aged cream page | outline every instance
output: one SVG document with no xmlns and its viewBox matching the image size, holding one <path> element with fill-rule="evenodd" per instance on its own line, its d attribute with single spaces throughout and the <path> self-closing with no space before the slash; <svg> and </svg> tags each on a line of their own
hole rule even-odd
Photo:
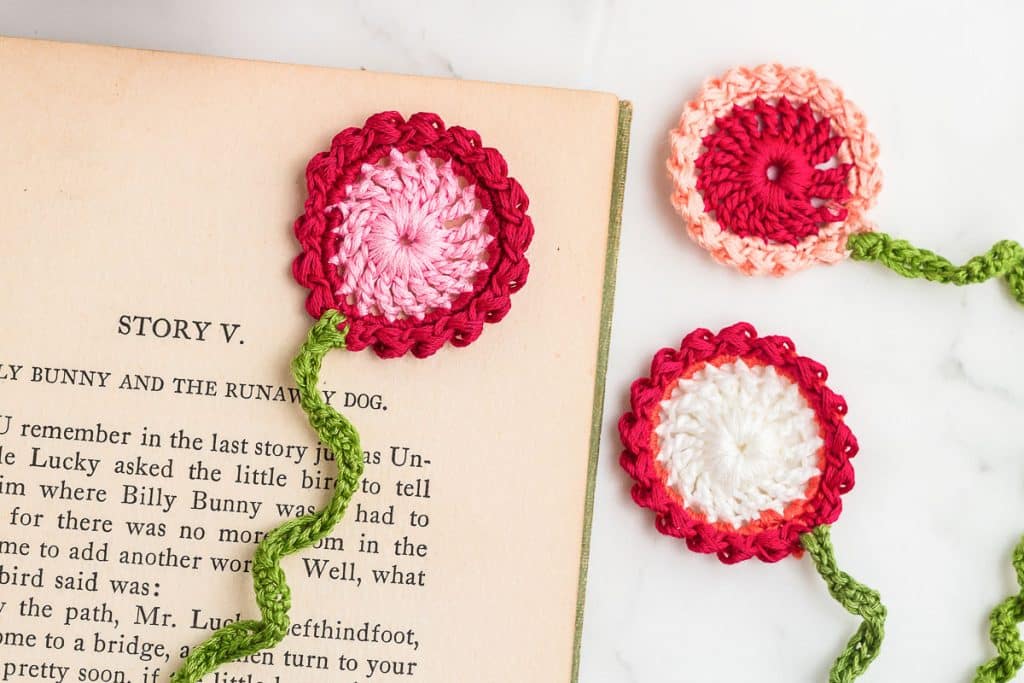
<svg viewBox="0 0 1024 683">
<path fill-rule="evenodd" d="M 298 248 L 290 229 L 304 202 L 304 164 L 338 132 L 381 110 L 430 111 L 480 132 L 486 145 L 498 147 L 529 196 L 535 228 L 529 283 L 513 299 L 511 313 L 466 349 L 446 348 L 429 359 L 381 360 L 371 353 L 335 351 L 327 359 L 320 388 L 362 433 L 366 478 L 341 525 L 321 544 L 283 561 L 293 593 L 292 632 L 277 648 L 206 677 L 219 683 L 525 681 L 562 683 L 570 675 L 618 101 L 610 95 L 436 80 L 0 38 L 0 673 L 0 681 L 163 681 L 216 625 L 257 616 L 248 564 L 262 532 L 329 499 L 335 468 L 295 402 L 288 364 L 313 322 L 302 307 L 306 292 L 289 275 Z"/>
</svg>

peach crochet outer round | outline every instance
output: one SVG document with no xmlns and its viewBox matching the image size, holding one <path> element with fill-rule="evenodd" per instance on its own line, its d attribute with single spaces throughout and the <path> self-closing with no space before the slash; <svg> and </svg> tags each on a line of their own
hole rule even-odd
<svg viewBox="0 0 1024 683">
<path fill-rule="evenodd" d="M 771 64 L 752 68 L 740 67 L 708 80 L 697 97 L 685 106 L 678 125 L 670 134 L 671 152 L 667 166 L 673 181 L 672 204 L 687 222 L 689 235 L 721 263 L 734 266 L 747 275 L 766 274 L 780 276 L 820 263 L 837 263 L 847 255 L 847 239 L 850 234 L 874 230 L 866 215 L 881 187 L 881 173 L 876 163 L 878 152 L 877 140 L 867 128 L 864 114 L 844 96 L 836 85 L 819 77 L 811 70 Z M 773 103 L 784 98 L 795 105 L 807 103 L 817 117 L 830 119 L 833 133 L 845 139 L 835 155 L 839 164 L 850 164 L 848 179 L 849 198 L 844 205 L 845 219 L 822 224 L 819 230 L 791 244 L 771 241 L 757 235 L 742 236 L 723 227 L 706 209 L 704 198 L 698 188 L 697 160 L 702 153 L 705 137 L 715 130 L 716 120 L 730 115 L 734 107 L 744 107 L 759 99 Z"/>
</svg>

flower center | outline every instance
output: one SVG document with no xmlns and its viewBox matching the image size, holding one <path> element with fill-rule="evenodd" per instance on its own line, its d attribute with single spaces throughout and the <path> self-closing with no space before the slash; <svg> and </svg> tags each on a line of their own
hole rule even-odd
<svg viewBox="0 0 1024 683">
<path fill-rule="evenodd" d="M 816 415 L 795 383 L 777 372 L 774 367 L 738 360 L 717 366 L 709 364 L 676 382 L 661 403 L 655 429 L 659 442 L 657 458 L 667 472 L 667 484 L 681 496 L 686 508 L 703 515 L 709 523 L 721 522 L 737 528 L 771 514 L 784 516 L 790 504 L 807 499 L 820 473 L 819 459 L 823 443 Z"/>
<path fill-rule="evenodd" d="M 455 173 L 449 162 L 438 162 L 423 151 L 408 156 L 394 149 L 383 163 L 363 166 L 361 174 L 340 203 L 328 209 L 340 213 L 340 222 L 333 231 L 337 236 L 337 254 L 329 260 L 338 266 L 341 284 L 336 294 L 360 315 L 382 316 L 390 322 L 411 318 L 420 320 L 433 311 L 449 309 L 458 297 L 473 290 L 482 273 L 488 269 L 488 247 L 494 238 L 486 231 L 487 211 L 479 206 L 474 189 Z"/>
<path fill-rule="evenodd" d="M 729 115 L 716 120 L 716 129 L 702 140 L 706 150 L 697 160 L 697 188 L 703 196 L 705 208 L 723 228 L 743 237 L 757 236 L 768 242 L 797 243 L 804 238 L 818 233 L 825 224 L 845 220 L 847 213 L 844 205 L 851 195 L 847 183 L 851 164 L 836 164 L 831 168 L 824 167 L 834 160 L 845 138 L 833 134 L 829 118 L 817 119 L 807 103 L 795 108 L 782 97 L 775 106 L 757 98 L 749 107 L 736 106 Z"/>
</svg>

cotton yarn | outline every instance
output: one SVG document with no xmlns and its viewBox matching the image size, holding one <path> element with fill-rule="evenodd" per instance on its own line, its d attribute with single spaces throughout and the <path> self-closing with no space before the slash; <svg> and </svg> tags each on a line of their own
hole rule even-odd
<svg viewBox="0 0 1024 683">
<path fill-rule="evenodd" d="M 695 372 L 676 381 L 660 405 L 655 432 L 659 445 L 656 460 L 667 471 L 666 483 L 678 493 L 689 509 L 711 523 L 723 522 L 738 530 L 768 514 L 784 516 L 789 509 L 814 496 L 821 472 L 819 464 L 823 443 L 816 417 L 796 383 L 781 375 L 774 367 L 738 359 L 718 365 L 707 363 Z"/>
<path fill-rule="evenodd" d="M 332 349 L 360 350 L 370 347 L 382 358 L 431 356 L 447 344 L 463 347 L 479 338 L 485 323 L 497 323 L 510 311 L 512 294 L 524 286 L 530 268 L 525 253 L 533 235 L 533 224 L 526 211 L 530 203 L 520 184 L 508 175 L 504 159 L 497 150 L 482 146 L 478 132 L 456 126 L 448 128 L 436 114 L 418 112 L 407 120 L 394 111 L 372 115 L 361 128 L 347 128 L 335 137 L 329 151 L 316 154 L 307 165 L 306 178 L 309 196 L 294 229 L 302 250 L 292 263 L 295 279 L 310 290 L 305 308 L 317 319 L 291 367 L 299 392 L 301 406 L 320 442 L 332 451 L 339 469 L 332 497 L 322 510 L 287 521 L 268 533 L 258 545 L 252 563 L 253 585 L 261 619 L 237 621 L 217 630 L 190 652 L 172 678 L 173 683 L 195 683 L 221 665 L 277 645 L 289 632 L 291 595 L 280 560 L 322 540 L 340 521 L 361 480 L 365 461 L 358 433 L 350 421 L 324 402 L 318 387 L 324 356 Z"/>
</svg>

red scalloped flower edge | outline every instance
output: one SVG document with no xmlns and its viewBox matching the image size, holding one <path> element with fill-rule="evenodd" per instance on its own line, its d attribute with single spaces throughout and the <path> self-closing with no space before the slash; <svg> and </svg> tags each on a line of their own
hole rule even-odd
<svg viewBox="0 0 1024 683">
<path fill-rule="evenodd" d="M 354 352 L 370 346 L 381 358 L 397 358 L 409 352 L 420 359 L 434 354 L 447 342 L 465 347 L 479 337 L 485 323 L 499 322 L 511 308 L 510 296 L 525 284 L 530 267 L 524 254 L 533 237 L 533 224 L 526 212 L 530 201 L 518 182 L 508 176 L 507 163 L 497 150 L 482 146 L 478 132 L 457 126 L 447 128 L 439 116 L 431 113 L 416 113 L 406 121 L 398 112 L 382 112 L 369 117 L 362 128 L 347 128 L 334 137 L 330 150 L 316 154 L 307 165 L 306 176 L 308 194 L 304 214 L 297 219 L 293 228 L 303 251 L 293 262 L 293 277 L 310 291 L 305 304 L 308 311 L 317 320 L 326 310 L 337 309 L 345 316 L 348 329 L 346 347 Z M 488 213 L 485 226 L 494 239 L 489 246 L 487 268 L 477 276 L 473 289 L 458 296 L 449 309 L 435 309 L 421 319 L 409 318 L 391 321 L 380 315 L 360 316 L 353 306 L 335 296 L 340 284 L 339 270 L 328 262 L 338 251 L 332 231 L 340 220 L 338 213 L 325 210 L 343 200 L 348 186 L 356 180 L 364 164 L 375 164 L 394 148 L 403 153 L 423 150 L 438 161 L 451 161 L 453 170 L 474 186 L 479 203 Z"/>
<path fill-rule="evenodd" d="M 723 563 L 732 564 L 754 557 L 766 562 L 775 562 L 791 554 L 799 555 L 802 551 L 800 536 L 820 525 L 833 523 L 842 512 L 841 496 L 854 487 L 854 472 L 850 460 L 858 451 L 857 440 L 843 420 L 848 410 L 845 400 L 826 386 L 827 369 L 817 361 L 797 355 L 792 340 L 781 336 L 758 337 L 755 328 L 746 322 L 722 329 L 717 335 L 705 329 L 694 330 L 683 339 L 679 349 L 665 348 L 656 353 L 652 361 L 650 377 L 639 378 L 631 385 L 631 409 L 619 420 L 619 430 L 624 448 L 619 462 L 635 481 L 631 494 L 636 503 L 655 512 L 655 527 L 663 534 L 684 539 L 690 550 L 703 553 L 715 553 Z M 681 497 L 667 485 L 665 472 L 657 461 L 654 430 L 660 404 L 670 387 L 692 368 L 719 358 L 745 358 L 770 365 L 797 384 L 816 416 L 822 431 L 822 471 L 817 491 L 802 505 L 798 514 L 765 528 L 757 527 L 751 531 L 731 529 L 704 521 L 699 514 L 685 508 Z"/>
</svg>

